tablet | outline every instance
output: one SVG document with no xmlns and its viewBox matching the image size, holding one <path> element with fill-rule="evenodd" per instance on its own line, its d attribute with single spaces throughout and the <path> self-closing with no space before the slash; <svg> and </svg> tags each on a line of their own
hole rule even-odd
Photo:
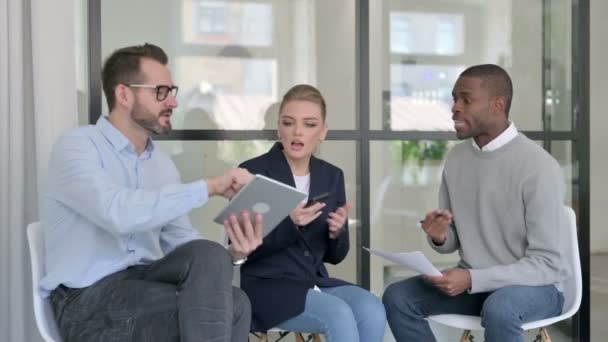
<svg viewBox="0 0 608 342">
<path fill-rule="evenodd" d="M 225 220 L 234 212 L 241 221 L 240 213 L 244 210 L 248 210 L 251 214 L 252 222 L 255 218 L 255 214 L 262 214 L 263 218 L 263 237 L 268 234 L 284 219 L 285 219 L 294 208 L 307 197 L 306 193 L 300 191 L 293 187 L 261 175 L 255 175 L 255 178 L 247 184 L 239 191 L 219 214 L 215 217 L 214 221 L 222 225 Z"/>
</svg>

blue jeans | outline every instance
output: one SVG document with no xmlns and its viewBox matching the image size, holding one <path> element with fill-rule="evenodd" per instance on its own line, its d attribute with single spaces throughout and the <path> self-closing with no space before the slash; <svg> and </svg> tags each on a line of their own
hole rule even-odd
<svg viewBox="0 0 608 342">
<path fill-rule="evenodd" d="M 323 334 L 327 342 L 356 342 L 360 341 L 369 342 L 382 341 L 384 334 L 386 322 L 386 315 L 383 304 L 375 295 L 357 286 L 349 285 L 329 288 L 321 288 L 321 292 L 310 289 L 307 294 L 304 312 L 276 326 L 282 329 L 292 331 L 319 333 Z"/>
<path fill-rule="evenodd" d="M 553 285 L 533 287 L 529 286 L 510 286 L 499 289 L 493 292 L 470 294 L 466 292 L 457 296 L 452 297 L 442 293 L 420 276 L 395 283 L 389 286 L 384 293 L 383 299 L 386 309 L 388 322 L 396 341 L 436 341 L 425 317 L 437 314 L 460 314 L 481 316 L 486 341 L 522 342 L 524 341 L 521 327 L 523 323 L 553 317 L 562 313 L 563 295 Z"/>
</svg>

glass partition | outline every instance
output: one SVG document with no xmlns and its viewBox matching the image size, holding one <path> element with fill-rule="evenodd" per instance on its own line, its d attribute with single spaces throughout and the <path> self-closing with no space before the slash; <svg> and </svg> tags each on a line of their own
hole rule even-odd
<svg viewBox="0 0 608 342">
<path fill-rule="evenodd" d="M 119 47 L 150 42 L 163 48 L 168 54 L 174 82 L 180 86 L 179 103 L 172 120 L 174 129 L 260 130 L 276 127 L 277 104 L 285 92 L 295 84 L 306 83 L 317 86 L 326 97 L 330 113 L 328 123 L 335 129 L 354 129 L 356 120 L 355 111 L 355 22 L 354 0 L 317 1 L 313 0 L 238 0 L 232 1 L 210 0 L 182 0 L 176 1 L 142 0 L 124 1 L 106 0 L 101 2 L 102 55 L 106 56 Z M 340 12 L 340 17 L 337 21 L 334 14 Z"/>
<path fill-rule="evenodd" d="M 535 1 L 513 0 L 483 1 L 455 0 L 407 1 L 389 0 L 385 1 L 370 1 L 370 128 L 397 131 L 453 131 L 451 124 L 451 90 L 458 75 L 469 65 L 491 63 L 503 66 L 513 79 L 515 89 L 511 117 L 521 130 L 571 130 L 571 38 L 570 1 Z"/>
</svg>

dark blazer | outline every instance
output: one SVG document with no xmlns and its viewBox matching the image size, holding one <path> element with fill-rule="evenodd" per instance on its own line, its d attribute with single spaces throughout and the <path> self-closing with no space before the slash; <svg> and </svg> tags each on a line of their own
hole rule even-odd
<svg viewBox="0 0 608 342">
<path fill-rule="evenodd" d="M 307 291 L 317 285 L 321 287 L 332 287 L 351 284 L 345 281 L 330 278 L 323 262 L 338 264 L 346 257 L 349 249 L 348 223 L 345 224 L 344 231 L 334 240 L 329 238 L 328 224 L 326 220 L 329 212 L 334 212 L 346 202 L 345 196 L 344 177 L 341 169 L 313 156 L 310 162 L 310 185 L 309 198 L 328 191 L 332 194 L 324 200 L 325 205 L 320 216 L 303 228 L 298 228 L 288 215 L 270 234 L 265 237 L 261 246 L 248 256 L 246 263 L 241 267 L 241 287 L 249 297 L 252 305 L 252 331 L 265 331 L 286 320 L 296 316 L 304 311 Z M 295 187 L 293 175 L 282 151 L 282 144 L 276 143 L 267 153 L 239 165 L 254 174 L 260 174 Z"/>
</svg>

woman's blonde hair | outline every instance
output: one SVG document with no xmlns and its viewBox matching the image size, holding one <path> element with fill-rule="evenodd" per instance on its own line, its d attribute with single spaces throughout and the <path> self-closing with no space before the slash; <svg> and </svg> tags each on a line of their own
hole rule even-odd
<svg viewBox="0 0 608 342">
<path fill-rule="evenodd" d="M 288 102 L 293 101 L 306 101 L 311 102 L 317 104 L 321 107 L 321 115 L 324 122 L 326 118 L 326 104 L 325 100 L 322 95 L 318 89 L 310 85 L 306 84 L 300 84 L 295 86 L 294 86 L 284 95 L 279 109 L 279 113 L 282 113 L 283 108 Z"/>
</svg>

